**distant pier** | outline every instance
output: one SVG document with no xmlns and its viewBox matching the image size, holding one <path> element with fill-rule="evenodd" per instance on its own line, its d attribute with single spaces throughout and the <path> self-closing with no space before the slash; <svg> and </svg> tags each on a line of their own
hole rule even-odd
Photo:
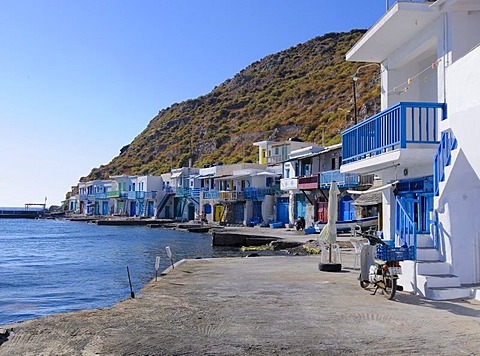
<svg viewBox="0 0 480 356">
<path fill-rule="evenodd" d="M 8 219 L 16 218 L 31 219 L 35 219 L 43 216 L 45 211 L 41 210 L 31 210 L 20 208 L 0 208 L 0 218 L 10 218 Z"/>
</svg>

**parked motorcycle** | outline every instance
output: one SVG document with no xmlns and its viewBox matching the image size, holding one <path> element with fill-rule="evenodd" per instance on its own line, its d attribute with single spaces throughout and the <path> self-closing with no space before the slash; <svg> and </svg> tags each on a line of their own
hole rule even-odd
<svg viewBox="0 0 480 356">
<path fill-rule="evenodd" d="M 372 295 L 375 295 L 378 289 L 382 290 L 384 296 L 389 300 L 393 299 L 397 290 L 403 290 L 402 286 L 397 286 L 398 275 L 401 274 L 401 268 L 398 260 L 388 260 L 387 257 L 389 249 L 391 249 L 386 243 L 372 232 L 358 233 L 369 241 L 369 245 L 365 245 L 362 249 L 361 254 L 361 272 L 359 278 L 361 287 L 365 289 L 369 288 L 372 284 L 375 289 Z M 379 252 L 381 256 L 376 256 Z"/>
</svg>

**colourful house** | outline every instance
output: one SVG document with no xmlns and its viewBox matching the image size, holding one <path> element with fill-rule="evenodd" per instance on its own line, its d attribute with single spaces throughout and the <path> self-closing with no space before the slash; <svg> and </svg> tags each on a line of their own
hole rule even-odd
<svg viewBox="0 0 480 356">
<path fill-rule="evenodd" d="M 234 224 L 247 224 L 250 219 L 256 214 L 261 214 L 262 205 L 265 198 L 265 193 L 260 197 L 254 197 L 253 188 L 264 188 L 266 184 L 271 182 L 271 176 L 267 177 L 260 174 L 266 174 L 265 165 L 254 163 L 239 163 L 228 165 L 219 165 L 201 168 L 197 177 L 201 191 L 200 207 L 200 211 L 205 213 L 208 220 L 211 221 L 222 222 Z M 278 176 L 272 171 L 269 172 L 275 176 Z M 247 190 L 247 196 L 245 196 L 245 190 Z"/>
</svg>

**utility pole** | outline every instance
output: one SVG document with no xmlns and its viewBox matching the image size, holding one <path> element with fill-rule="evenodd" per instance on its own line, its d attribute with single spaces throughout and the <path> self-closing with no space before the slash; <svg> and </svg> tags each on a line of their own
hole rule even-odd
<svg viewBox="0 0 480 356">
<path fill-rule="evenodd" d="M 357 118 L 357 110 L 356 93 L 356 82 L 358 78 L 359 77 L 355 76 L 352 79 L 353 88 L 353 92 L 354 110 L 354 124 L 356 125 L 358 121 Z"/>
</svg>

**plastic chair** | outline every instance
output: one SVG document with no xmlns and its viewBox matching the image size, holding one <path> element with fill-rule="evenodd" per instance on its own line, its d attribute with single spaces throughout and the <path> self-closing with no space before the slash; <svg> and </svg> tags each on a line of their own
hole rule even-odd
<svg viewBox="0 0 480 356">
<path fill-rule="evenodd" d="M 357 238 L 357 233 L 361 235 L 362 229 L 360 225 L 354 225 L 350 227 L 350 234 L 352 238 Z"/>
<path fill-rule="evenodd" d="M 339 244 L 336 243 L 331 245 L 330 244 L 326 244 L 321 238 L 317 237 L 318 242 L 321 249 L 321 263 L 329 263 L 329 255 L 330 245 L 332 249 L 332 261 L 330 262 L 337 263 L 341 263 L 341 256 Z"/>
<path fill-rule="evenodd" d="M 349 240 L 352 244 L 354 249 L 354 264 L 353 269 L 356 270 L 357 266 L 357 264 L 359 261 L 361 255 L 361 251 L 364 244 L 364 243 L 362 239 L 354 238 L 353 238 Z"/>
</svg>

